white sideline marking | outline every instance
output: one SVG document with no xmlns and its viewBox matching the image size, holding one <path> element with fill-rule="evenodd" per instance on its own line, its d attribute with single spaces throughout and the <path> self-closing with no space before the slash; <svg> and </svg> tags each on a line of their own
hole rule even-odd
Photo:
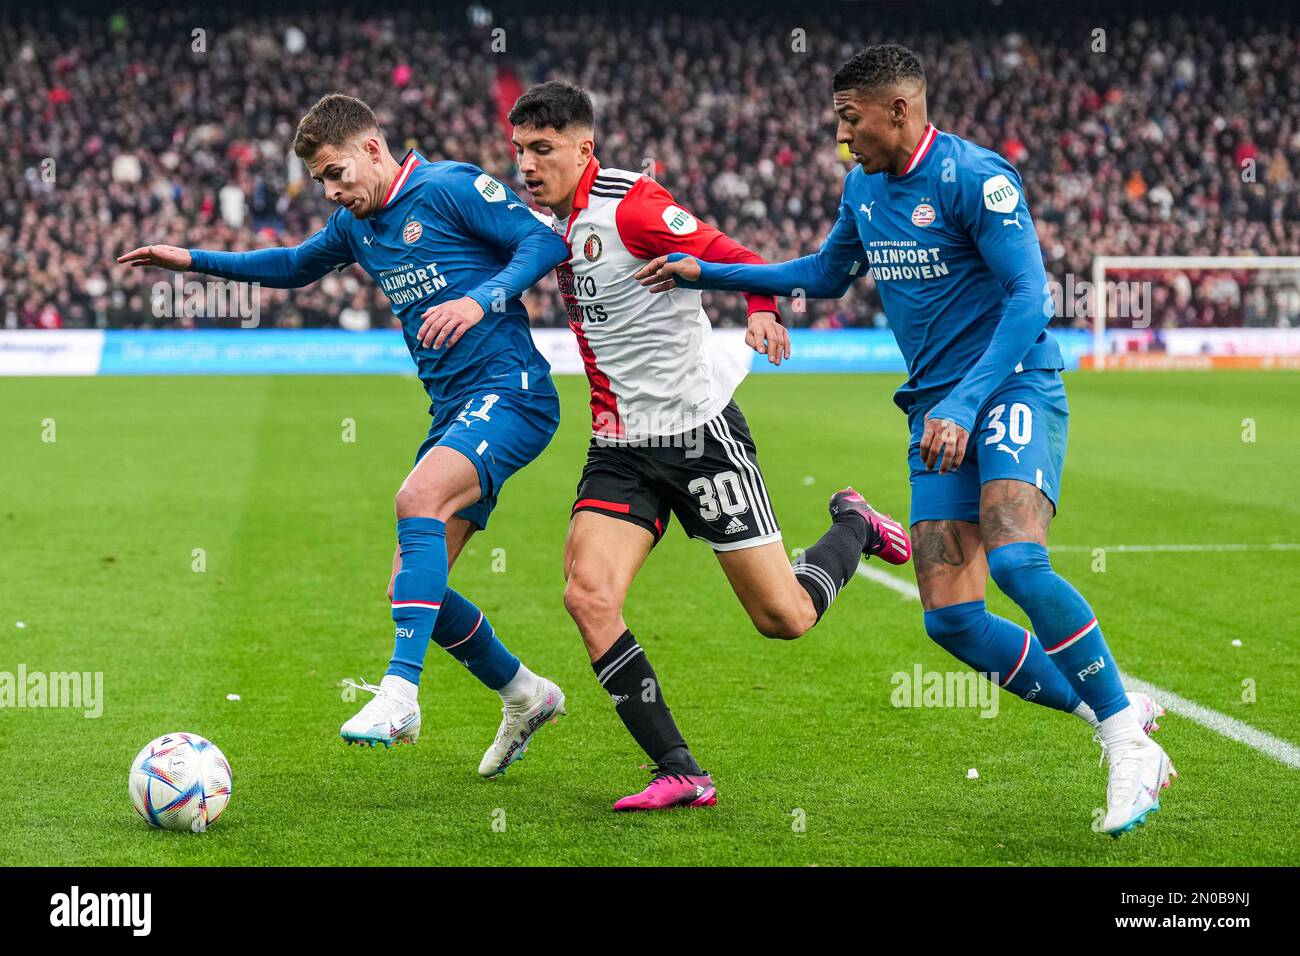
<svg viewBox="0 0 1300 956">
<path fill-rule="evenodd" d="M 1126 688 L 1151 695 L 1168 711 L 1189 719 L 1230 739 L 1235 740 L 1261 752 L 1292 768 L 1300 769 L 1300 748 L 1286 741 L 1259 730 L 1243 722 L 1136 678 L 1126 675 L 1123 678 Z"/>
<path fill-rule="evenodd" d="M 1234 552 L 1257 551 L 1293 551 L 1300 550 L 1300 543 L 1248 544 L 1228 544 L 1174 544 L 1093 546 L 1073 545 L 1050 546 L 1048 551 L 1063 553 L 1090 553 L 1096 550 L 1111 552 L 1145 553 L 1164 552 Z"/>
<path fill-rule="evenodd" d="M 905 580 L 883 571 L 865 562 L 860 562 L 857 568 L 857 574 L 897 592 L 907 599 L 919 600 L 919 589 L 913 582 Z"/>
<path fill-rule="evenodd" d="M 1234 718 L 1194 702 L 1158 686 L 1124 674 L 1123 681 L 1127 689 L 1145 693 L 1153 697 L 1169 712 L 1185 718 L 1227 738 L 1243 744 L 1291 768 L 1300 769 L 1300 747 L 1262 731 Z M 895 576 L 861 561 L 856 569 L 858 575 L 889 588 L 907 599 L 919 600 L 919 590 L 914 583 Z"/>
</svg>

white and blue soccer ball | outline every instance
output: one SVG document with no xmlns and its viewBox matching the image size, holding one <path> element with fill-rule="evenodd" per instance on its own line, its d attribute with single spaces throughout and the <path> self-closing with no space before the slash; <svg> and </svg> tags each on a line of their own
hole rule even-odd
<svg viewBox="0 0 1300 956">
<path fill-rule="evenodd" d="M 204 737 L 189 733 L 170 733 L 153 740 L 139 752 L 132 764 L 129 777 L 129 790 L 136 812 L 153 827 L 179 832 L 202 832 L 215 823 L 227 807 L 231 796 L 233 780 L 230 764 L 219 748 Z"/>
</svg>

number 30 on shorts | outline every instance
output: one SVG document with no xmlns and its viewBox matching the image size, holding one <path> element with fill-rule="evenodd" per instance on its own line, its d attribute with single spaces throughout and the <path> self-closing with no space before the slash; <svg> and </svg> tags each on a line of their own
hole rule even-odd
<svg viewBox="0 0 1300 956">
<path fill-rule="evenodd" d="M 746 512 L 749 506 L 738 475 L 733 471 L 724 471 L 711 478 L 699 477 L 692 480 L 687 486 L 687 490 L 698 498 L 701 518 L 707 522 L 712 522 L 722 515 L 733 516 Z"/>
<path fill-rule="evenodd" d="M 1028 404 L 1016 403 L 1010 406 L 1008 421 L 1004 423 L 1003 416 L 1009 406 L 1001 403 L 990 410 L 986 426 L 990 433 L 983 443 L 987 446 L 1000 443 L 1009 438 L 1011 444 L 1024 446 L 1030 443 L 1032 435 L 1032 412 Z"/>
</svg>

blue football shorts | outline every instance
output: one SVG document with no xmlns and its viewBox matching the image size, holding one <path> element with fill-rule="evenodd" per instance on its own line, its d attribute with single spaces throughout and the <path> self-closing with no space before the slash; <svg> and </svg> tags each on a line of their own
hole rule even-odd
<svg viewBox="0 0 1300 956">
<path fill-rule="evenodd" d="M 1056 508 L 1059 501 L 1068 430 L 1068 406 L 1062 377 L 1056 370 L 1030 369 L 1009 376 L 979 409 L 961 467 L 940 475 L 937 462 L 932 471 L 926 471 L 919 451 L 926 413 L 933 405 L 912 409 L 909 418 L 911 438 L 909 448 L 911 498 L 910 523 L 931 520 L 956 520 L 978 524 L 981 486 L 991 480 L 1008 479 L 1023 481 L 1038 488 Z"/>
<path fill-rule="evenodd" d="M 432 447 L 443 446 L 457 450 L 473 463 L 478 473 L 482 498 L 456 513 L 481 529 L 486 528 L 489 516 L 496 505 L 501 488 L 507 479 L 540 455 L 556 432 L 560 419 L 559 399 L 550 375 L 536 378 L 528 389 L 505 387 L 490 388 L 469 392 L 435 410 L 432 425 L 415 458 L 417 464 Z"/>
</svg>

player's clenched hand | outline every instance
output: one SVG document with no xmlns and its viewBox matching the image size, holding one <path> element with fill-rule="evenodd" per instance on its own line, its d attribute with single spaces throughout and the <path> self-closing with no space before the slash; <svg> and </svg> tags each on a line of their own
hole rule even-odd
<svg viewBox="0 0 1300 956">
<path fill-rule="evenodd" d="M 441 348 L 445 344 L 449 348 L 455 344 L 467 330 L 479 322 L 484 315 L 484 309 L 471 297 L 463 297 L 430 307 L 423 314 L 424 320 L 417 337 L 425 347 Z"/>
<path fill-rule="evenodd" d="M 151 245 L 137 248 L 117 258 L 117 264 L 126 264 L 132 268 L 156 266 L 179 272 L 187 271 L 193 264 L 188 250 L 169 245 Z"/>
<path fill-rule="evenodd" d="M 968 432 L 950 420 L 939 418 L 932 418 L 927 415 L 919 450 L 923 462 L 928 472 L 938 461 L 940 473 L 956 470 L 963 462 L 969 436 Z"/>
<path fill-rule="evenodd" d="M 791 357 L 789 331 L 781 324 L 776 313 L 769 311 L 757 311 L 748 316 L 748 328 L 745 338 L 746 343 L 757 352 L 767 355 L 771 365 L 780 365 L 783 359 Z"/>
<path fill-rule="evenodd" d="M 635 277 L 642 285 L 650 288 L 653 293 L 668 292 L 676 286 L 676 277 L 691 281 L 699 280 L 701 273 L 699 262 L 690 256 L 669 263 L 667 256 L 660 256 L 650 262 L 636 273 Z"/>
</svg>

